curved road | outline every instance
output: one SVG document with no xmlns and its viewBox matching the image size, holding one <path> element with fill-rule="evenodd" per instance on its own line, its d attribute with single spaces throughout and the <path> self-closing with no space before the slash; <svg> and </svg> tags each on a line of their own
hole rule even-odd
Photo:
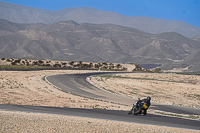
<svg viewBox="0 0 200 133">
<path fill-rule="evenodd" d="M 82 96 L 98 99 L 99 99 L 112 102 L 124 104 L 129 105 L 133 105 L 131 104 L 135 103 L 136 99 L 134 99 L 122 96 L 103 90 L 96 87 L 92 85 L 88 82 L 86 80 L 87 77 L 96 75 L 109 74 L 119 74 L 119 72 L 100 72 L 96 73 L 88 73 L 74 74 L 70 74 L 58 75 L 48 76 L 47 79 L 50 83 L 64 91 L 68 92 Z M 160 110 L 168 112 L 170 112 L 182 114 L 191 114 L 200 115 L 200 110 L 191 108 L 180 107 L 178 106 L 167 105 L 156 103 L 152 103 L 151 109 Z"/>
<path fill-rule="evenodd" d="M 125 111 L 108 110 L 92 109 L 84 109 L 68 108 L 50 107 L 34 106 L 12 105 L 0 105 L 0 109 L 6 110 L 21 111 L 33 112 L 44 113 L 57 114 L 77 116 L 95 118 L 122 121 L 140 123 L 146 124 L 166 126 L 191 129 L 200 130 L 200 121 L 190 120 L 177 118 L 173 118 L 156 115 L 136 116 L 126 114 L 129 112 Z M 64 91 L 68 92 L 87 97 L 109 101 L 123 104 L 132 105 L 135 100 L 136 99 L 133 99 L 117 95 L 97 88 L 86 81 L 86 78 L 89 76 L 103 74 L 115 74 L 118 72 L 107 72 L 105 73 L 91 73 L 75 74 L 55 75 L 47 77 L 47 80 L 53 84 L 55 86 Z M 154 109 L 172 112 L 178 113 L 191 114 L 196 114 L 200 115 L 200 110 L 190 108 L 186 108 L 174 106 L 157 104 L 158 103 L 152 103 L 152 104 L 151 108 Z"/>
</svg>

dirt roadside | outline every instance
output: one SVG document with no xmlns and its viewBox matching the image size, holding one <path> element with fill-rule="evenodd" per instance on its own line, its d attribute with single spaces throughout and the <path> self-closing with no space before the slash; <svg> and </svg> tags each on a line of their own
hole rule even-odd
<svg viewBox="0 0 200 133">
<path fill-rule="evenodd" d="M 181 106 L 195 108 L 200 109 L 200 76 L 196 75 L 186 75 L 174 74 L 152 73 L 132 73 L 128 74 L 121 74 L 101 76 L 95 76 L 91 78 L 91 81 L 98 87 L 107 89 L 109 91 L 114 92 L 118 94 L 137 99 L 138 98 L 145 98 L 148 96 L 152 97 L 152 101 L 154 102 L 163 103 L 171 105 Z"/>
<path fill-rule="evenodd" d="M 139 133 L 143 132 L 152 133 L 199 133 L 200 131 L 183 129 L 174 128 L 150 125 L 139 124 L 135 123 L 121 122 L 107 120 L 95 119 L 79 117 L 67 116 L 56 115 L 44 114 L 32 113 L 16 112 L 4 111 L 0 111 L 0 132 L 3 133 L 10 133 L 14 132 L 27 133 L 134 133 Z"/>
</svg>

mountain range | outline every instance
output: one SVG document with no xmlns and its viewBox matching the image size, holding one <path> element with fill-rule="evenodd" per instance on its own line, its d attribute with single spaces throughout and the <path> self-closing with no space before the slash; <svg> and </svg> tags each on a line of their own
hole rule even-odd
<svg viewBox="0 0 200 133">
<path fill-rule="evenodd" d="M 190 71 L 200 71 L 199 64 L 200 66 L 200 45 L 199 36 L 192 39 L 175 32 L 168 32 L 157 34 L 152 34 L 133 28 L 112 24 L 102 24 L 80 23 L 73 21 L 61 21 L 51 24 L 35 23 L 29 24 L 15 23 L 1 19 L 0 22 L 0 57 L 13 58 L 20 58 L 47 59 L 75 61 L 101 62 L 122 63 L 131 62 L 141 64 L 162 64 L 161 68 L 167 70 L 177 68 Z"/>
<path fill-rule="evenodd" d="M 106 24 L 108 23 L 120 25 L 127 27 L 136 28 L 148 33 L 155 34 L 159 34 L 165 32 L 176 32 L 190 38 L 200 35 L 200 29 L 184 22 L 179 20 L 169 20 L 159 19 L 142 16 L 138 16 L 134 17 L 122 15 L 117 13 L 107 11 L 103 11 L 91 8 L 86 7 L 74 8 L 67 8 L 62 10 L 54 11 L 47 10 L 34 8 L 25 6 L 18 5 L 5 2 L 0 2 L 0 19 L 3 19 L 18 23 L 37 23 L 52 24 L 56 22 L 61 21 L 72 20 L 78 23 L 85 23 Z"/>
</svg>

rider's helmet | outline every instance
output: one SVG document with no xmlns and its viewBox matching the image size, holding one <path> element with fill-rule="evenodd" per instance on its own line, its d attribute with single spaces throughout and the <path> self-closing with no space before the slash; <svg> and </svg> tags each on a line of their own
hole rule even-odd
<svg viewBox="0 0 200 133">
<path fill-rule="evenodd" d="M 148 100 L 150 101 L 151 99 L 152 98 L 148 96 L 147 99 Z"/>
</svg>

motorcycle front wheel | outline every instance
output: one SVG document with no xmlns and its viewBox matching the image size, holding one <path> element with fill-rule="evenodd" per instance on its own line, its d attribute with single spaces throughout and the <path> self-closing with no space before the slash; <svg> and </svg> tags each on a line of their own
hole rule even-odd
<svg viewBox="0 0 200 133">
<path fill-rule="evenodd" d="M 132 114 L 132 111 L 130 111 L 129 110 L 128 115 Z"/>
</svg>

